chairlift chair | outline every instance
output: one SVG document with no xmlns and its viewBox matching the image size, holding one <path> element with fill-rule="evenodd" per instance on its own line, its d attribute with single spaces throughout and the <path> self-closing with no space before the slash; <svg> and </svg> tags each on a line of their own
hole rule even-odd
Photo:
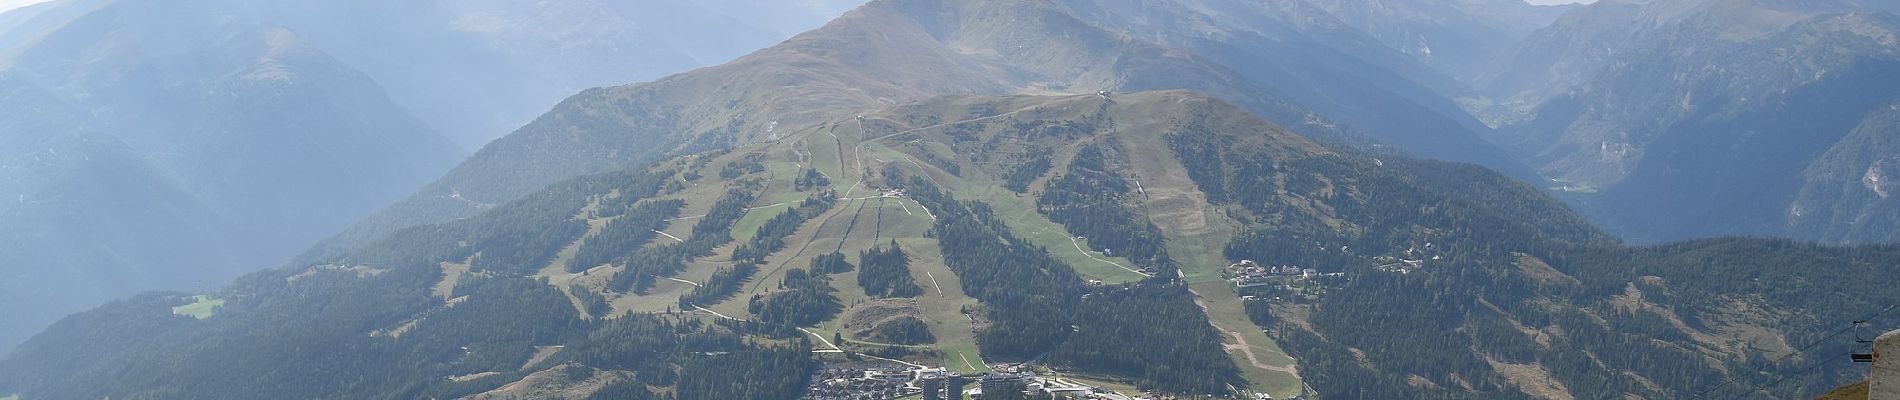
<svg viewBox="0 0 1900 400">
<path fill-rule="evenodd" d="M 1871 344 L 1875 340 L 1866 339 L 1862 334 L 1862 330 L 1868 321 L 1863 320 L 1853 321 L 1856 337 L 1855 335 L 1856 343 L 1863 344 Z M 1854 363 L 1873 363 L 1876 358 L 1874 353 L 1861 353 L 1857 352 L 1849 355 Z"/>
</svg>

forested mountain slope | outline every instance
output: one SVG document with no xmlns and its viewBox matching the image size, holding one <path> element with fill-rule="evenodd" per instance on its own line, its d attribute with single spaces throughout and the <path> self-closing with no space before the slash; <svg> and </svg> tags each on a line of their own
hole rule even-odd
<svg viewBox="0 0 1900 400">
<path fill-rule="evenodd" d="M 1900 132 L 1900 103 L 1888 104 L 1887 110 L 1875 110 L 1804 170 L 1801 189 L 1790 207 L 1790 232 L 1795 236 L 1827 241 L 1877 241 L 1895 235 L 1886 228 L 1894 226 L 1900 210 L 1900 204 L 1894 203 L 1895 176 L 1900 174 L 1900 141 L 1895 140 L 1894 132 Z"/>
<path fill-rule="evenodd" d="M 348 254 L 250 276 L 205 297 L 155 293 L 68 318 L 0 363 L 0 390 L 28 398 L 111 397 L 193 398 L 250 397 L 673 396 L 677 398 L 796 398 L 819 363 L 848 361 L 838 350 L 975 373 L 992 363 L 1025 361 L 1168 393 L 1229 395 L 1258 392 L 1287 397 L 1312 390 L 1324 398 L 1684 397 L 1734 379 L 1729 395 L 1793 375 L 1757 399 L 1817 393 L 1848 380 L 1849 363 L 1796 375 L 1820 357 L 1755 368 L 1897 298 L 1880 289 L 1897 255 L 1889 247 L 1834 248 L 1761 240 L 1718 240 L 1648 248 L 1625 248 L 1537 190 L 1478 167 L 1362 153 L 1317 143 L 1215 99 L 1180 91 L 1110 95 L 947 97 L 865 111 L 772 141 L 664 158 L 645 167 L 567 180 L 465 220 L 411 228 Z M 1234 289 L 1226 265 L 1241 259 L 1313 269 L 1310 276 L 1281 285 Z M 218 302 L 193 318 L 172 307 Z"/>
<path fill-rule="evenodd" d="M 1527 177 L 1533 174 L 1478 137 L 1483 126 L 1426 86 L 1452 81 L 1338 23 L 1302 25 L 1324 12 L 1284 16 L 1267 5 L 1220 0 L 1203 2 L 883 0 L 856 9 L 824 27 L 728 63 L 647 83 L 589 90 L 576 95 L 513 134 L 490 144 L 441 180 L 313 250 L 302 262 L 336 254 L 402 227 L 470 215 L 486 205 L 505 202 L 559 179 L 647 163 L 661 156 L 690 153 L 729 144 L 747 144 L 775 140 L 866 108 L 954 94 L 1090 94 L 1100 91 L 1190 89 L 1228 100 L 1302 133 L 1359 144 L 1380 143 L 1431 157 L 1477 162 Z M 1222 33 L 1217 41 L 1196 39 L 1204 29 Z"/>
<path fill-rule="evenodd" d="M 1119 120 L 1143 133 L 1204 112 L 1213 124 L 1263 135 L 1252 140 L 1301 153 L 1326 150 L 1213 100 L 1179 93 L 1130 95 L 1124 105 L 1096 96 L 949 99 L 869 113 L 866 121 L 840 120 L 773 144 L 749 145 L 672 158 L 638 172 L 618 172 L 571 180 L 459 222 L 413 228 L 345 256 L 310 265 L 255 274 L 211 296 L 223 303 L 204 320 L 172 314 L 172 307 L 206 299 L 152 294 L 69 319 L 1 364 L 0 384 L 29 398 L 78 396 L 235 397 L 256 396 L 449 397 L 520 388 L 510 382 L 543 382 L 552 376 L 570 376 L 562 387 L 585 395 L 633 378 L 683 398 L 726 398 L 707 393 L 750 393 L 746 398 L 791 398 L 800 395 L 813 352 L 864 312 L 862 300 L 913 301 L 896 312 L 925 317 L 924 334 L 881 327 L 904 318 L 881 320 L 837 344 L 847 349 L 978 372 L 985 362 L 1036 359 L 1175 393 L 1228 393 L 1236 386 L 1297 394 L 1297 380 L 1254 368 L 1243 373 L 1185 284 L 1174 278 L 1147 278 L 1132 267 L 1172 273 L 1178 263 L 1166 257 L 1159 234 L 1131 240 L 1150 250 L 1136 262 L 1082 251 L 1060 224 L 1040 216 L 1072 201 L 1014 194 L 981 165 L 1007 165 L 1014 151 L 1070 153 L 1076 139 L 1098 137 L 1103 146 L 1117 146 Z M 960 146 L 1007 146 L 994 160 L 972 160 L 937 151 L 907 153 L 941 135 L 966 136 Z M 701 353 L 770 355 L 781 363 L 713 372 L 694 366 Z M 687 329 L 676 343 L 607 344 L 629 330 Z M 224 385 L 225 380 L 288 379 L 309 382 L 360 382 L 352 385 Z M 1101 204 L 1124 212 L 1103 238 L 1119 236 L 1119 226 L 1141 226 L 1132 204 Z M 1216 323 L 1241 332 L 1256 332 L 1238 311 Z M 884 348 L 877 340 L 914 340 L 922 334 L 922 348 Z M 723 317 L 790 322 L 731 325 Z M 1152 352 L 1126 352 L 1132 341 L 1146 343 Z M 325 344 L 316 348 L 277 345 L 286 341 Z M 726 341 L 732 334 L 752 337 L 749 345 Z M 1206 327 L 1196 335 L 1180 335 L 1182 327 Z M 95 339 L 127 345 L 92 348 Z M 1217 301 L 1239 307 L 1229 293 Z"/>
</svg>

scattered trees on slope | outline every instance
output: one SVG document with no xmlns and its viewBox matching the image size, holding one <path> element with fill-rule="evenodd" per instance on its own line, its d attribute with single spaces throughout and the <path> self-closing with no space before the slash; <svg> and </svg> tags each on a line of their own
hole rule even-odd
<svg viewBox="0 0 1900 400">
<path fill-rule="evenodd" d="M 1684 328 L 1715 332 L 1742 308 L 1750 320 L 1781 327 L 1790 343 L 1818 343 L 1829 330 L 1825 321 L 1851 321 L 1900 300 L 1900 294 L 1868 286 L 1860 277 L 1892 274 L 1877 266 L 1900 257 L 1893 247 L 1833 248 L 1762 239 L 1716 239 L 1642 248 L 1624 247 L 1539 191 L 1480 168 L 1392 156 L 1375 159 L 1355 154 L 1270 155 L 1264 150 L 1232 146 L 1232 140 L 1202 129 L 1185 129 L 1168 140 L 1198 186 L 1248 228 L 1227 247 L 1227 256 L 1346 272 L 1351 276 L 1311 305 L 1286 305 L 1310 310 L 1306 325 L 1283 322 L 1263 304 L 1248 309 L 1301 362 L 1302 376 L 1325 398 L 1529 398 L 1490 363 L 1537 364 L 1578 398 L 1678 398 L 1717 388 L 1713 398 L 1796 398 L 1839 385 L 1847 379 L 1839 367 L 1798 375 L 1810 363 L 1767 363 L 1774 355 L 1743 346 L 1715 350 Z M 1426 243 L 1434 246 L 1425 268 L 1402 274 L 1371 269 L 1373 256 L 1395 254 Z M 1816 351 L 1842 353 L 1852 344 L 1821 343 Z M 1757 390 L 1757 384 L 1788 378 L 1772 390 Z M 1824 289 L 1809 283 L 1830 282 Z"/>
<path fill-rule="evenodd" d="M 671 243 L 635 250 L 624 263 L 626 268 L 615 276 L 610 286 L 633 292 L 641 292 L 650 287 L 659 277 L 670 276 L 685 268 L 685 264 L 693 258 L 711 255 L 713 249 L 731 241 L 730 226 L 744 216 L 747 206 L 753 202 L 756 195 L 754 190 L 744 187 L 731 189 L 709 209 L 706 215 L 699 217 L 688 239 L 679 243 Z"/>
<path fill-rule="evenodd" d="M 1202 394 L 1227 393 L 1230 386 L 1244 381 L 1239 370 L 1219 344 L 1225 340 L 1209 323 L 1201 309 L 1194 304 L 1193 294 L 1182 284 L 1157 281 L 1146 281 L 1123 287 L 1108 287 L 1093 292 L 1083 298 L 1075 312 L 1076 332 L 1046 357 L 1050 362 L 1072 366 L 1081 370 L 1120 376 L 1139 377 L 1145 388 L 1171 393 Z"/>
<path fill-rule="evenodd" d="M 875 297 L 912 297 L 922 294 L 923 290 L 915 282 L 910 270 L 910 258 L 894 239 L 887 245 L 880 245 L 860 253 L 860 273 L 858 281 L 868 295 Z"/>
<path fill-rule="evenodd" d="M 830 191 L 811 195 L 796 207 L 789 209 L 769 220 L 760 227 L 750 241 L 742 244 L 735 250 L 731 259 L 735 261 L 750 261 L 762 263 L 771 254 L 785 247 L 784 238 L 791 235 L 806 222 L 830 210 L 836 203 L 836 194 Z"/>
<path fill-rule="evenodd" d="M 836 290 L 832 288 L 830 276 L 797 268 L 787 271 L 777 292 L 755 296 L 748 305 L 748 311 L 758 316 L 759 320 L 769 323 L 802 326 L 813 325 L 831 318 L 843 309 L 843 305 L 833 294 Z"/>
<path fill-rule="evenodd" d="M 616 219 L 606 225 L 599 232 L 582 244 L 567 266 L 567 272 L 578 272 L 595 266 L 604 265 L 619 257 L 626 255 L 644 246 L 658 235 L 657 230 L 664 228 L 667 219 L 675 218 L 685 202 L 678 200 L 659 200 L 641 203 L 624 212 Z"/>
<path fill-rule="evenodd" d="M 807 191 L 832 185 L 830 179 L 814 168 L 805 168 L 794 180 L 794 188 L 798 191 Z"/>
<path fill-rule="evenodd" d="M 748 260 L 738 262 L 733 265 L 717 268 L 704 284 L 697 286 L 679 299 L 679 305 L 683 308 L 690 308 L 696 305 L 709 305 L 725 299 L 738 291 L 759 269 L 759 264 L 755 261 Z"/>
<path fill-rule="evenodd" d="M 1063 174 L 1050 180 L 1037 199 L 1038 211 L 1053 221 L 1062 224 L 1071 233 L 1087 237 L 1093 249 L 1124 257 L 1144 268 L 1155 268 L 1160 276 L 1174 276 L 1175 267 L 1166 252 L 1164 239 L 1158 227 L 1126 204 L 1126 197 L 1133 189 L 1125 178 L 1110 169 L 1102 145 L 1090 145 L 1084 147 L 1076 154 Z"/>
<path fill-rule="evenodd" d="M 849 272 L 855 268 L 848 261 L 842 252 L 834 252 L 820 255 L 812 259 L 811 264 L 811 269 L 813 273 L 824 274 L 835 274 Z"/>
<path fill-rule="evenodd" d="M 1046 149 L 1037 149 L 1024 156 L 1025 160 L 1005 174 L 1005 180 L 1004 187 L 1018 193 L 1024 193 L 1035 180 L 1045 175 L 1052 166 L 1052 152 Z"/>
<path fill-rule="evenodd" d="M 1159 280 L 1090 290 L 1072 268 L 1051 256 L 1047 250 L 1014 236 L 983 202 L 959 202 L 924 179 L 913 177 L 905 186 L 913 198 L 935 211 L 938 218 L 930 234 L 939 240 L 945 262 L 959 276 L 964 290 L 983 302 L 982 310 L 991 325 L 977 334 L 979 346 L 988 359 L 1026 359 L 1044 355 L 1078 369 L 1135 377 L 1142 386 L 1169 392 L 1223 394 L 1242 382 L 1237 368 L 1219 346 L 1220 339 L 1184 287 Z M 901 170 L 888 169 L 885 176 L 901 176 Z M 1104 232 L 1112 236 L 1126 232 Z"/>
</svg>

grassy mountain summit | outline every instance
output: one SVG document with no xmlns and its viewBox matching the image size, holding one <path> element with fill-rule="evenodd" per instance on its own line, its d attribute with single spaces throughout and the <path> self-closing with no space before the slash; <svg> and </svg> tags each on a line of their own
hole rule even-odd
<svg viewBox="0 0 1900 400">
<path fill-rule="evenodd" d="M 713 1 L 580 0 L 552 2 L 477 0 L 448 3 L 345 0 L 290 0 L 262 4 L 233 1 L 223 7 L 268 18 L 302 34 L 344 62 L 361 69 L 387 87 L 393 99 L 462 146 L 474 149 L 526 124 L 565 97 L 585 88 L 654 80 L 689 69 L 722 63 L 816 26 L 848 9 L 849 4 L 813 4 L 809 2 L 754 2 L 743 9 Z"/>
</svg>

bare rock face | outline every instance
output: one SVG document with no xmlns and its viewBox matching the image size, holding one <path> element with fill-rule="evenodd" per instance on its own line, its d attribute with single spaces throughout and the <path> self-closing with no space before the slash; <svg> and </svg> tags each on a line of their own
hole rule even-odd
<svg viewBox="0 0 1900 400">
<path fill-rule="evenodd" d="M 1871 369 L 1869 395 L 1869 400 L 1900 400 L 1900 331 L 1892 331 L 1881 336 L 1876 340 L 1874 348 L 1875 361 Z"/>
<path fill-rule="evenodd" d="M 1873 191 L 1881 198 L 1889 197 L 1895 184 L 1893 180 L 1900 170 L 1900 157 L 1893 157 L 1878 161 L 1871 165 L 1862 177 L 1862 182 L 1864 186 Z"/>
</svg>

